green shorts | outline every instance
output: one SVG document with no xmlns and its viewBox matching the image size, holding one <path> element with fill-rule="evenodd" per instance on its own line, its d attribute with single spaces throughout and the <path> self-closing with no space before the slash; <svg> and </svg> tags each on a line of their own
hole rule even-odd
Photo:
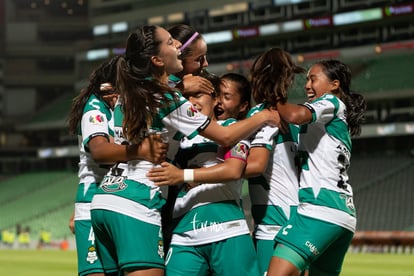
<svg viewBox="0 0 414 276">
<path fill-rule="evenodd" d="M 285 226 L 280 230 L 275 239 L 278 244 L 273 255 L 287 260 L 296 266 L 299 270 L 303 270 L 309 267 L 310 273 L 314 272 L 313 275 L 326 275 L 322 273 L 330 275 L 339 275 L 345 255 L 353 237 L 353 232 L 338 225 L 301 215 L 297 213 L 290 218 Z"/>
<path fill-rule="evenodd" d="M 203 245 L 195 246 L 185 246 L 172 244 L 168 252 L 166 259 L 166 275 L 170 276 L 209 275 L 231 276 L 236 275 L 250 276 L 255 276 L 259 275 L 257 260 L 252 239 L 247 233 L 246 235 L 239 236 Z"/>
<path fill-rule="evenodd" d="M 260 274 L 258 275 L 266 275 L 265 273 L 267 272 L 269 265 L 271 259 L 275 248 L 275 244 L 276 244 L 274 240 L 254 240 L 257 254 L 259 270 Z"/>
<path fill-rule="evenodd" d="M 162 235 L 160 226 L 147 223 L 125 215 L 107 210 L 93 209 L 91 211 L 92 223 L 96 237 L 97 248 L 103 264 L 106 273 L 112 273 L 116 271 L 132 271 L 151 268 L 159 268 L 164 269 L 164 256 Z"/>
<path fill-rule="evenodd" d="M 276 242 L 273 240 L 278 231 L 279 227 L 286 224 L 287 220 L 288 220 L 286 215 L 282 208 L 279 206 L 255 205 L 257 214 L 266 214 L 259 217 L 263 218 L 257 221 L 265 224 L 256 226 L 254 234 L 254 241 L 257 253 L 260 275 L 266 275 L 267 270 L 275 248 Z M 297 211 L 297 206 L 290 206 L 290 215 L 294 215 Z M 266 228 L 266 226 L 271 227 L 275 227 L 271 230 Z"/>
<path fill-rule="evenodd" d="M 90 220 L 75 220 L 75 236 L 76 242 L 78 269 L 78 275 L 81 276 L 87 275 L 93 273 L 103 273 L 104 271 L 101 261 L 97 254 L 94 234 Z"/>
</svg>

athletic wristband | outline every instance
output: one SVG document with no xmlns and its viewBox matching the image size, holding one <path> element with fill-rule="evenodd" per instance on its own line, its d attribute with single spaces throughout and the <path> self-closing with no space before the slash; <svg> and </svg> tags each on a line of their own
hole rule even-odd
<svg viewBox="0 0 414 276">
<path fill-rule="evenodd" d="M 184 182 L 194 182 L 194 169 L 184 169 Z"/>
</svg>

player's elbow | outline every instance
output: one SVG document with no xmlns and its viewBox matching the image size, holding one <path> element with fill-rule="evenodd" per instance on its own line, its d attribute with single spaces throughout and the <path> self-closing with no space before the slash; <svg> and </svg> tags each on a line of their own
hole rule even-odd
<svg viewBox="0 0 414 276">
<path fill-rule="evenodd" d="M 92 152 L 91 156 L 94 161 L 99 164 L 99 163 L 103 163 L 107 162 L 107 158 L 105 158 L 105 156 L 99 153 L 95 153 L 94 155 Z"/>
<path fill-rule="evenodd" d="M 278 111 L 280 115 L 283 119 L 285 121 L 292 124 L 300 125 L 308 123 L 312 120 L 312 114 L 310 110 L 307 107 L 298 105 L 294 108 L 282 109 Z"/>
<path fill-rule="evenodd" d="M 226 133 L 222 133 L 224 134 L 219 137 L 217 137 L 216 142 L 217 143 L 222 146 L 225 147 L 231 147 L 238 141 L 234 141 L 234 137 L 233 139 L 232 135 Z"/>
<path fill-rule="evenodd" d="M 238 163 L 231 161 L 233 163 L 229 166 L 226 166 L 224 172 L 223 170 L 222 175 L 225 175 L 228 181 L 229 180 L 230 181 L 242 179 L 244 175 L 245 165 L 245 163 L 241 162 L 238 160 L 237 159 Z M 229 159 L 232 160 L 234 159 Z"/>
<path fill-rule="evenodd" d="M 243 176 L 243 171 L 236 170 L 232 170 L 228 172 L 228 175 L 227 175 L 230 181 L 234 180 L 238 180 L 242 178 Z"/>
</svg>

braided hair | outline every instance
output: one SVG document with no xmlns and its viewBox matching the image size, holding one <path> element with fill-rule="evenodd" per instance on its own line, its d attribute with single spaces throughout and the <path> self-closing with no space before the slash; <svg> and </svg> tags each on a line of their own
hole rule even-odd
<svg viewBox="0 0 414 276">
<path fill-rule="evenodd" d="M 167 93 L 172 94 L 173 90 L 166 84 L 160 82 L 158 78 L 164 74 L 164 69 L 156 66 L 151 62 L 151 57 L 159 54 L 161 42 L 157 36 L 157 32 L 158 26 L 153 25 L 139 27 L 128 36 L 125 57 L 120 59 L 118 63 L 118 67 L 117 88 L 120 92 L 120 99 L 124 116 L 123 130 L 128 140 L 139 144 L 145 136 L 146 130 L 151 126 L 153 118 L 152 114 L 156 113 L 158 108 L 170 101 L 171 97 L 166 97 Z"/>
</svg>

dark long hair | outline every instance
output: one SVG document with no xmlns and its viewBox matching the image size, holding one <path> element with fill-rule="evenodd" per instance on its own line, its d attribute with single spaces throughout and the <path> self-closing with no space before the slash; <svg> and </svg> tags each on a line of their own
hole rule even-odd
<svg viewBox="0 0 414 276">
<path fill-rule="evenodd" d="M 167 85 L 160 82 L 158 78 L 164 74 L 164 68 L 155 66 L 151 60 L 152 57 L 159 54 L 161 42 L 157 36 L 157 30 L 158 26 L 153 25 L 149 26 L 143 26 L 138 28 L 128 36 L 126 48 L 125 58 L 121 58 L 118 63 L 118 67 L 117 88 L 120 92 L 120 97 L 122 104 L 122 108 L 124 115 L 123 130 L 126 136 L 129 141 L 138 143 L 144 138 L 145 130 L 151 126 L 153 118 L 152 114 L 156 113 L 158 108 L 169 101 L 165 94 L 173 91 Z"/>
<path fill-rule="evenodd" d="M 117 62 L 120 57 L 116 56 L 102 63 L 97 67 L 93 71 L 89 77 L 89 83 L 87 87 L 81 89 L 81 93 L 73 99 L 71 108 L 68 116 L 69 132 L 72 134 L 77 134 L 85 105 L 91 95 L 94 94 L 99 98 L 102 99 L 102 94 L 100 90 L 100 85 L 103 83 L 110 83 L 115 86 L 117 74 Z"/>
<path fill-rule="evenodd" d="M 287 101 L 287 93 L 294 80 L 295 74 L 306 73 L 305 69 L 295 64 L 292 59 L 289 53 L 279 48 L 271 48 L 255 59 L 251 68 L 251 72 L 252 93 L 254 100 L 258 103 L 266 102 L 275 107 L 278 101 L 283 103 Z"/>
<path fill-rule="evenodd" d="M 316 63 L 322 67 L 325 74 L 331 81 L 336 80 L 340 82 L 339 88 L 336 94 L 344 103 L 347 109 L 347 114 L 346 118 L 351 136 L 356 136 L 360 135 L 361 131 L 361 123 L 363 122 L 365 113 L 367 106 L 365 99 L 362 95 L 354 92 L 350 90 L 352 74 L 349 66 L 338 60 L 330 59 L 328 60 L 323 60 Z"/>
</svg>

